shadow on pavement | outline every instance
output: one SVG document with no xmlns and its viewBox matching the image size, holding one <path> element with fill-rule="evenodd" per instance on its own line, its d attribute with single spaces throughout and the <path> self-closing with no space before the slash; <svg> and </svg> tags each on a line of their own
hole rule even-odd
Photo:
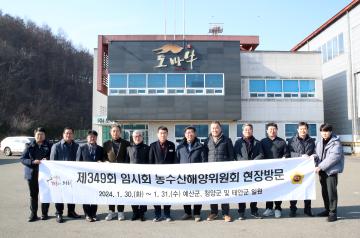
<svg viewBox="0 0 360 238">
<path fill-rule="evenodd" d="M 19 163 L 20 161 L 20 159 L 16 158 L 12 158 L 14 159 L 0 159 L 0 165 L 4 165 L 8 164 Z"/>
</svg>

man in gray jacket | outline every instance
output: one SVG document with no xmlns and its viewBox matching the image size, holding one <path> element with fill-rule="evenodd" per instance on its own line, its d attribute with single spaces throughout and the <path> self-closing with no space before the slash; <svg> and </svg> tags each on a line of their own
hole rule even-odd
<svg viewBox="0 0 360 238">
<path fill-rule="evenodd" d="M 223 135 L 220 122 L 219 121 L 215 121 L 211 123 L 211 133 L 204 143 L 205 151 L 205 161 L 210 162 L 217 162 L 234 161 L 235 159 L 233 145 L 231 139 L 224 135 Z M 233 220 L 229 214 L 230 209 L 229 204 L 221 204 L 222 211 L 223 217 L 225 222 L 230 222 Z M 218 204 L 210 204 L 211 212 L 207 219 L 209 221 L 215 220 L 217 218 L 218 210 Z"/>
<path fill-rule="evenodd" d="M 337 220 L 337 204 L 338 200 L 337 191 L 338 177 L 338 173 L 342 173 L 344 168 L 344 155 L 342 146 L 338 136 L 333 133 L 333 129 L 331 125 L 327 123 L 320 125 L 320 131 L 322 139 L 316 143 L 316 154 L 312 156 L 315 158 L 316 165 L 315 172 L 319 174 L 322 191 L 322 195 L 324 203 L 325 210 L 317 215 L 323 217 L 327 217 L 328 221 L 332 222 Z"/>
</svg>

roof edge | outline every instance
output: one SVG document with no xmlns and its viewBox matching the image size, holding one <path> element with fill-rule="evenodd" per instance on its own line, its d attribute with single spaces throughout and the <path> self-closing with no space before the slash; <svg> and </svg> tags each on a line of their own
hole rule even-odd
<svg viewBox="0 0 360 238">
<path fill-rule="evenodd" d="M 340 11 L 331 18 L 328 20 L 313 32 L 303 40 L 292 48 L 291 51 L 296 51 L 306 44 L 309 41 L 318 35 L 334 23 L 340 18 L 343 16 L 349 11 L 356 7 L 360 2 L 360 0 L 354 0 L 346 6 Z"/>
</svg>

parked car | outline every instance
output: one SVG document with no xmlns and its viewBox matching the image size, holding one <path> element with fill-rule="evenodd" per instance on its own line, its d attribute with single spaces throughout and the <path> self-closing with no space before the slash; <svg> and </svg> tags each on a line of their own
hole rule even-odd
<svg viewBox="0 0 360 238">
<path fill-rule="evenodd" d="M 25 149 L 27 147 L 25 146 L 36 139 L 34 137 L 24 136 L 19 136 L 15 137 L 7 137 L 0 142 L 0 151 L 1 151 L 7 156 L 12 156 L 10 155 L 17 153 L 15 154 L 22 153 Z"/>
</svg>

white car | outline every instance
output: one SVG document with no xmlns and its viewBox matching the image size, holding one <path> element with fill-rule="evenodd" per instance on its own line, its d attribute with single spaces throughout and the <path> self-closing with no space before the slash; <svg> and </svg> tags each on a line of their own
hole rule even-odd
<svg viewBox="0 0 360 238">
<path fill-rule="evenodd" d="M 22 153 L 25 149 L 27 144 L 30 143 L 36 139 L 34 137 L 22 136 L 18 136 L 16 137 L 7 137 L 0 142 L 0 151 L 2 151 L 6 156 L 10 156 L 15 153 Z"/>
</svg>

